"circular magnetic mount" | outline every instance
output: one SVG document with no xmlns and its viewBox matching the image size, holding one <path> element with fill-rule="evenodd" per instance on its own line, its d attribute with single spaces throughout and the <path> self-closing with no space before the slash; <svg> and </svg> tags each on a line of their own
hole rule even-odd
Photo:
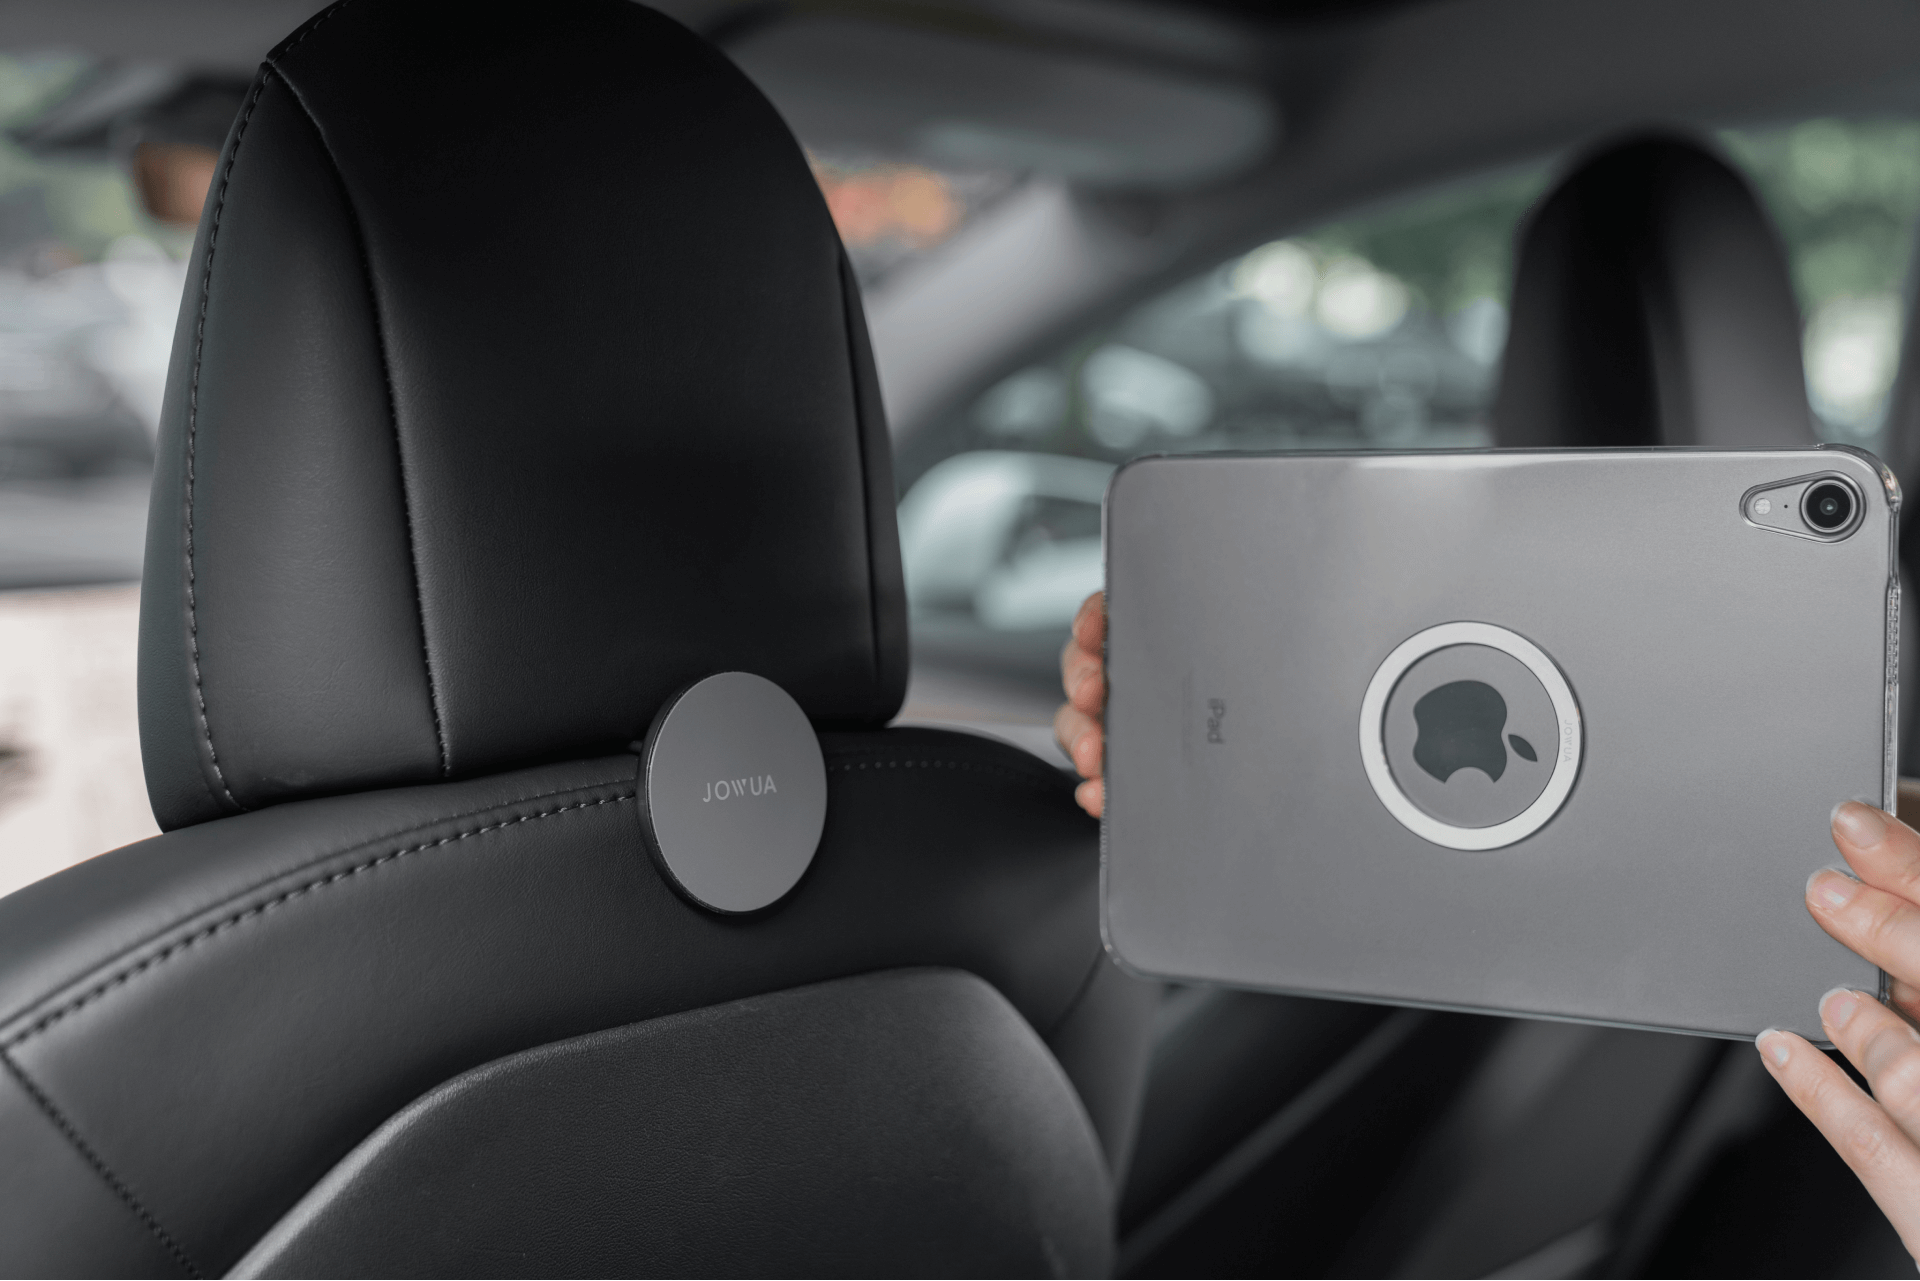
<svg viewBox="0 0 1920 1281">
<path fill-rule="evenodd" d="M 768 907 L 789 893 L 811 865 L 823 831 L 827 790 L 824 760 L 815 731 L 797 702 L 775 683 L 747 672 L 727 672 L 702 679 L 668 700 L 650 729 L 641 753 L 642 826 L 651 852 L 673 886 L 698 905 L 722 913 L 747 913 Z"/>
<path fill-rule="evenodd" d="M 1375 794 L 1398 821 L 1425 840 L 1453 849 L 1486 850 L 1513 844 L 1538 831 L 1558 812 L 1570 793 L 1582 760 L 1583 736 L 1579 709 L 1563 673 L 1541 649 L 1511 630 L 1484 623 L 1455 622 L 1426 629 L 1398 645 L 1375 671 L 1362 701 L 1360 732 L 1363 763 Z"/>
</svg>

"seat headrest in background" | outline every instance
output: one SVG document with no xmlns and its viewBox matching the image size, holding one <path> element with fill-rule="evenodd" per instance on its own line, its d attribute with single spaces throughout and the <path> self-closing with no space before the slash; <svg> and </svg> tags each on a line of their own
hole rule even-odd
<svg viewBox="0 0 1920 1281">
<path fill-rule="evenodd" d="M 296 798 L 482 774 L 522 763 L 617 751 L 639 735 L 675 687 L 718 670 L 750 670 L 781 684 L 820 723 L 883 724 L 904 696 L 907 641 L 888 443 L 856 288 L 804 155 L 772 107 L 724 57 L 674 22 L 623 0 L 480 6 L 437 0 L 342 0 L 270 53 L 227 142 L 195 246 L 165 401 L 142 599 L 139 712 L 149 795 L 163 829 Z"/>
<path fill-rule="evenodd" d="M 1579 163 L 1532 212 L 1519 237 L 1508 342 L 1493 415 L 1497 444 L 1524 447 L 1649 446 L 1653 445 L 1810 446 L 1816 442 L 1804 384 L 1798 311 L 1781 242 L 1746 180 L 1706 147 L 1680 136 L 1644 136 L 1607 146 Z"/>
</svg>

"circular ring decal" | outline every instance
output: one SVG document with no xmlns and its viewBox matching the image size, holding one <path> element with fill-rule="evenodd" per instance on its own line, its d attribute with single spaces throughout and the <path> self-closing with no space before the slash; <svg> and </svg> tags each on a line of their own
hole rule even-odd
<svg viewBox="0 0 1920 1281">
<path fill-rule="evenodd" d="M 1370 784 L 1383 805 L 1403 826 L 1431 843 L 1459 850 L 1492 850 L 1513 844 L 1535 833 L 1556 814 L 1572 791 L 1584 750 L 1580 710 L 1564 675 L 1541 648 L 1509 629 L 1478 622 L 1452 622 L 1423 630 L 1396 646 L 1372 676 L 1362 701 L 1359 727 L 1362 758 Z M 1453 722 L 1436 726 L 1437 748 L 1416 742 L 1411 754 L 1437 783 L 1421 780 L 1421 791 L 1431 794 L 1467 765 L 1479 767 L 1462 775 L 1466 787 L 1497 784 L 1510 759 L 1503 744 L 1511 744 L 1516 758 L 1533 763 L 1553 749 L 1550 772 L 1536 796 L 1510 817 L 1484 825 L 1453 823 L 1412 799 L 1395 774 L 1395 759 L 1409 756 L 1405 750 L 1389 751 L 1389 727 L 1400 733 L 1419 718 L 1416 732 L 1424 738 L 1429 720 Z M 1431 691 L 1407 713 L 1394 693 L 1415 666 L 1445 668 L 1422 660 L 1458 646 L 1497 651 L 1496 664 L 1514 660 L 1538 683 L 1538 690 L 1510 690 L 1506 699 L 1491 685 L 1464 679 Z M 1550 707 L 1558 742 L 1551 746 L 1512 734 L 1501 740 L 1509 702 L 1529 699 Z"/>
</svg>

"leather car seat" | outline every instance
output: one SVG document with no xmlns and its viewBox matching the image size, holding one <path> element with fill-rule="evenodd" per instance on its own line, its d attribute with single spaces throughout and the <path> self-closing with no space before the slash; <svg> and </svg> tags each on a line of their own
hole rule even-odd
<svg viewBox="0 0 1920 1281">
<path fill-rule="evenodd" d="M 1125 1161 L 1154 989 L 1122 979 L 1105 959 L 1096 923 L 1097 835 L 1063 775 L 1016 749 L 960 733 L 883 729 L 903 699 L 908 649 L 888 443 L 856 287 L 805 158 L 770 105 L 724 58 L 672 21 L 621 0 L 527 6 L 340 0 L 270 53 L 227 142 L 192 257 L 166 398 L 142 595 L 139 708 L 149 795 L 164 832 L 0 899 L 0 1269 L 17 1274 L 1099 1274 L 1111 1264 L 1112 1185 Z M 758 672 L 789 690 L 820 729 L 830 798 L 816 862 L 788 898 L 751 916 L 717 916 L 676 895 L 643 847 L 633 741 L 677 687 L 724 669 Z"/>
<path fill-rule="evenodd" d="M 1684 137 L 1652 134 L 1606 144 L 1579 162 L 1530 213 L 1518 241 L 1508 340 L 1493 412 L 1497 444 L 1518 447 L 1694 445 L 1812 447 L 1816 442 L 1802 371 L 1799 314 L 1778 234 L 1745 179 L 1709 149 Z"/>
</svg>

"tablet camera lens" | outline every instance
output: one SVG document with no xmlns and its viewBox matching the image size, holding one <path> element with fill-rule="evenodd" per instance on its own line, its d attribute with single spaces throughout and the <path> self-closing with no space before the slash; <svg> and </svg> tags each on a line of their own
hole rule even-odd
<svg viewBox="0 0 1920 1281">
<path fill-rule="evenodd" d="M 1855 502 L 1853 494 L 1847 487 L 1837 482 L 1828 481 L 1819 483 L 1809 488 L 1802 502 L 1802 513 L 1807 523 L 1819 532 L 1830 533 L 1845 527 L 1854 516 Z"/>
</svg>

